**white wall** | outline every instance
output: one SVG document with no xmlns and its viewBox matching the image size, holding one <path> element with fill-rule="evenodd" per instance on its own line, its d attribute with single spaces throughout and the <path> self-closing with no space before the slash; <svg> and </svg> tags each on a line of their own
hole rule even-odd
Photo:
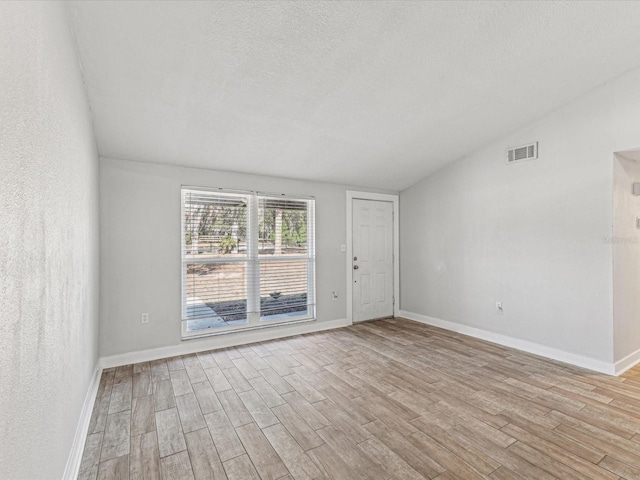
<svg viewBox="0 0 640 480">
<path fill-rule="evenodd" d="M 619 362 L 627 357 L 640 354 L 640 232 L 636 225 L 636 219 L 640 217 L 640 196 L 634 196 L 632 192 L 632 184 L 640 181 L 640 152 L 630 152 L 626 154 L 616 155 L 613 162 L 613 214 L 614 224 L 612 243 L 613 247 L 614 275 L 613 281 L 614 289 L 614 359 Z"/>
<path fill-rule="evenodd" d="M 98 177 L 97 156 L 81 75 L 63 5 L 53 2 L 0 2 L 0 181 L 0 479 L 62 478 L 82 408 L 97 360 L 98 306 Z"/>
<path fill-rule="evenodd" d="M 329 321 L 346 319 L 346 286 L 345 253 L 340 251 L 340 245 L 346 243 L 346 186 L 164 165 L 109 159 L 100 159 L 101 225 L 101 321 L 100 350 L 103 357 L 161 347 L 209 348 L 248 340 L 248 332 L 182 341 L 181 336 L 180 194 L 181 185 L 206 186 L 316 196 L 316 273 L 317 323 L 311 328 L 320 328 Z M 140 324 L 141 312 L 150 312 L 150 324 Z M 273 327 L 283 334 L 292 334 L 291 327 Z M 331 299 L 333 290 L 338 291 L 338 300 Z"/>
<path fill-rule="evenodd" d="M 613 361 L 612 247 L 604 240 L 612 235 L 612 152 L 640 146 L 640 70 L 636 70 L 559 109 L 533 125 L 500 139 L 401 192 L 401 309 L 526 341 L 609 364 Z M 540 159 L 513 165 L 505 165 L 505 148 L 539 140 Z M 496 315 L 495 301 L 503 301 L 504 315 Z"/>
</svg>

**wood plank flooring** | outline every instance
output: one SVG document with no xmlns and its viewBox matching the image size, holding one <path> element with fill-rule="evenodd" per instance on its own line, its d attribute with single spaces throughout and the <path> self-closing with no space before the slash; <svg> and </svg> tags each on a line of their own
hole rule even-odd
<svg viewBox="0 0 640 480">
<path fill-rule="evenodd" d="M 388 319 L 340 329 L 104 370 L 101 380 L 78 479 L 230 479 L 286 480 L 291 479 L 470 479 L 640 479 L 640 366 L 616 379 L 432 327 L 400 319 Z"/>
</svg>

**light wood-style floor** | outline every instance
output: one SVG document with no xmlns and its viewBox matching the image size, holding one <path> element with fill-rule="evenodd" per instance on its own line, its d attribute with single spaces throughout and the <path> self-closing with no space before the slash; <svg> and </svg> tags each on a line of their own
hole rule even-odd
<svg viewBox="0 0 640 480">
<path fill-rule="evenodd" d="M 311 479 L 496 479 L 640 479 L 640 368 L 635 368 L 620 378 L 608 377 L 406 320 L 394 319 L 362 324 L 347 328 L 110 369 L 103 373 L 81 467 L 80 479 Z"/>
</svg>

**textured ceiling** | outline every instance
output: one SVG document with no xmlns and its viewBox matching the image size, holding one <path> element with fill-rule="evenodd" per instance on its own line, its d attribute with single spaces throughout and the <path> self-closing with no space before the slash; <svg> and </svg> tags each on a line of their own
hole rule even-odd
<svg viewBox="0 0 640 480">
<path fill-rule="evenodd" d="M 69 10 L 77 40 L 90 102 L 99 151 L 102 156 L 352 184 L 399 190 L 484 144 L 535 119 L 616 76 L 640 64 L 640 2 L 265 2 L 70 2 Z"/>
</svg>

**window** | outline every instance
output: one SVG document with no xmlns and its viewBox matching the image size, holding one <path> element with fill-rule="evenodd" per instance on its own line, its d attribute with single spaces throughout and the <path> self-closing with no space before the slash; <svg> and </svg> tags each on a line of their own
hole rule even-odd
<svg viewBox="0 0 640 480">
<path fill-rule="evenodd" d="M 198 188 L 182 188 L 182 333 L 185 338 L 315 318 L 315 290 L 314 199 L 302 197 Z"/>
</svg>

